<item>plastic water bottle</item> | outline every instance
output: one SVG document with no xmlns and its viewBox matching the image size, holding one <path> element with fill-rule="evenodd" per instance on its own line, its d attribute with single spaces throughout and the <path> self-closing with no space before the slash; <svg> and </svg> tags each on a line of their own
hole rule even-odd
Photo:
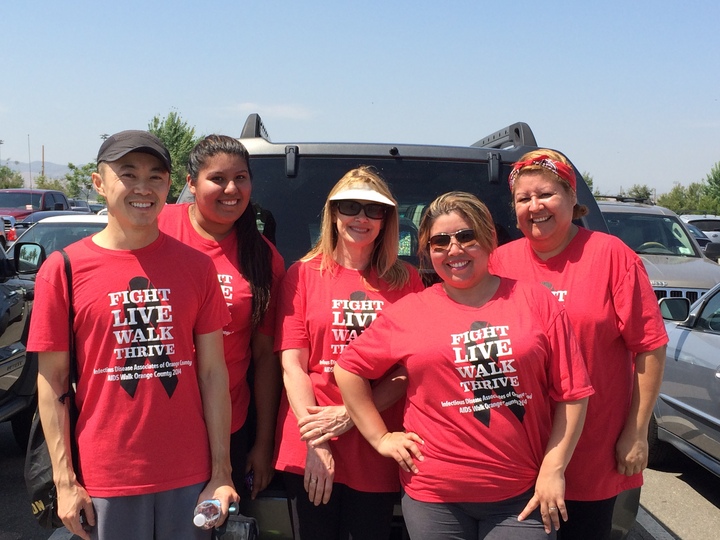
<svg viewBox="0 0 720 540">
<path fill-rule="evenodd" d="M 210 499 L 202 502 L 197 505 L 194 512 L 193 523 L 198 527 L 204 529 L 210 529 L 214 527 L 218 520 L 221 514 L 221 504 L 219 500 L 215 499 Z"/>
</svg>

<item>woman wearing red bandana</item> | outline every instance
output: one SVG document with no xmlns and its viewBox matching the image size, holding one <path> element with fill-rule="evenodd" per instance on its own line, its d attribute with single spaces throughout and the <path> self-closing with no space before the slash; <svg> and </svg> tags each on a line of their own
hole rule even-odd
<svg viewBox="0 0 720 540">
<path fill-rule="evenodd" d="M 509 179 L 518 226 L 525 237 L 498 248 L 490 259 L 493 273 L 517 279 L 531 280 L 545 284 L 565 307 L 579 341 L 595 393 L 590 399 L 584 429 L 565 475 L 567 520 L 558 531 L 558 539 L 610 539 L 615 498 L 622 491 L 642 485 L 642 471 L 647 465 L 647 434 L 650 417 L 661 384 L 667 337 L 654 293 L 641 259 L 620 240 L 607 234 L 589 231 L 574 224 L 573 220 L 587 214 L 588 208 L 577 204 L 575 172 L 563 156 L 551 150 L 537 150 L 527 154 L 514 166 Z"/>
</svg>

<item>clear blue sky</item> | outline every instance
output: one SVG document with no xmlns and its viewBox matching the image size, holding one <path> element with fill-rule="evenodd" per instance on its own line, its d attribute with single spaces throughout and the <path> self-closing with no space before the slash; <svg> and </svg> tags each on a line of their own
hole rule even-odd
<svg viewBox="0 0 720 540">
<path fill-rule="evenodd" d="M 152 117 L 175 111 L 200 134 L 219 133 L 238 135 L 248 113 L 259 111 L 274 141 L 357 141 L 467 145 L 515 121 L 528 122 L 541 145 L 561 150 L 607 194 L 642 183 L 667 193 L 676 181 L 684 185 L 703 179 L 720 159 L 720 3 L 716 0 L 579 2 L 389 1 L 183 1 L 42 1 L 4 2 L 0 11 L 0 159 L 24 162 L 45 158 L 46 162 L 83 164 L 94 159 L 103 133 L 146 128 Z"/>
</svg>

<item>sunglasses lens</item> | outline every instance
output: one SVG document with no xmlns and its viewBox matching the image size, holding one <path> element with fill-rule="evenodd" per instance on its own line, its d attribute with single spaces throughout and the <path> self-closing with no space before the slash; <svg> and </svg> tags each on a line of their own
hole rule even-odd
<svg viewBox="0 0 720 540">
<path fill-rule="evenodd" d="M 337 202 L 337 208 L 340 213 L 347 216 L 357 216 L 362 210 L 369 219 L 384 219 L 387 210 L 385 205 L 372 203 L 363 205 L 363 204 L 356 201 L 348 200 L 342 200 Z"/>
<path fill-rule="evenodd" d="M 364 211 L 367 217 L 373 219 L 381 219 L 385 216 L 386 210 L 385 206 L 378 204 L 368 204 L 364 206 Z"/>
<path fill-rule="evenodd" d="M 429 241 L 431 248 L 439 248 L 441 249 L 450 246 L 451 236 L 447 234 L 438 234 L 431 237 Z"/>
<path fill-rule="evenodd" d="M 344 215 L 350 216 L 354 216 L 358 214 L 362 209 L 362 205 L 356 201 L 348 200 L 342 200 L 337 202 L 337 207 L 339 212 Z"/>
<path fill-rule="evenodd" d="M 455 234 L 456 241 L 462 245 L 471 242 L 475 240 L 475 235 L 474 231 L 470 229 L 463 230 L 459 231 Z"/>
</svg>

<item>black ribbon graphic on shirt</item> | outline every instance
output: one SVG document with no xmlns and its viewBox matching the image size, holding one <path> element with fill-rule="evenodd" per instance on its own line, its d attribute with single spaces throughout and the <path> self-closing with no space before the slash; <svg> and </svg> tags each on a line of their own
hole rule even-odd
<svg viewBox="0 0 720 540">
<path fill-rule="evenodd" d="M 471 349 L 477 350 L 477 345 L 482 342 L 486 345 L 486 349 L 492 351 L 486 359 L 482 354 L 475 360 L 469 360 L 475 366 L 481 366 L 484 375 L 480 374 L 480 367 L 476 372 L 476 379 L 487 381 L 498 381 L 507 375 L 498 371 L 498 347 L 488 347 L 487 344 L 498 341 L 498 336 L 494 336 L 488 336 L 484 339 L 476 341 L 468 341 L 465 346 L 466 354 L 469 359 L 474 357 Z M 517 395 L 511 385 L 497 385 L 504 390 L 501 394 L 497 389 L 479 388 L 474 388 L 474 397 L 478 399 L 477 403 L 484 404 L 489 404 L 493 394 L 503 401 L 505 405 L 521 423 L 525 413 L 525 407 L 520 404 Z M 474 417 L 488 428 L 490 424 L 491 408 L 482 408 L 474 411 Z M 484 321 L 476 321 L 471 324 L 470 332 L 480 330 L 490 325 Z"/>
<path fill-rule="evenodd" d="M 158 324 L 159 311 L 147 308 L 159 307 L 162 303 L 158 300 L 153 302 L 147 302 L 142 306 L 128 301 L 124 307 L 126 318 L 133 335 L 138 331 L 146 336 L 151 335 L 160 336 Z M 145 342 L 148 349 L 163 350 L 157 357 L 126 358 L 125 366 L 127 369 L 126 373 L 130 373 L 133 365 L 148 361 L 152 364 L 161 365 L 171 360 L 164 351 L 163 344 L 160 338 Z M 178 383 L 177 375 L 172 373 L 172 367 L 161 370 L 155 367 L 155 373 L 163 375 L 158 377 L 168 396 L 172 397 Z M 146 277 L 139 276 L 131 279 L 129 283 L 129 291 L 153 289 L 154 287 Z M 135 377 L 119 381 L 121 386 L 130 396 L 134 398 L 140 379 Z M 145 307 L 147 311 L 149 323 L 145 323 L 137 317 L 131 317 L 129 310 L 135 308 Z"/>
<path fill-rule="evenodd" d="M 350 343 L 354 337 L 359 336 L 369 325 L 375 318 L 375 309 L 365 309 L 354 310 L 349 308 L 343 310 L 344 319 L 346 320 L 346 328 L 348 331 L 346 344 Z M 362 302 L 368 299 L 367 294 L 361 291 L 355 291 L 350 294 L 349 302 Z"/>
</svg>

